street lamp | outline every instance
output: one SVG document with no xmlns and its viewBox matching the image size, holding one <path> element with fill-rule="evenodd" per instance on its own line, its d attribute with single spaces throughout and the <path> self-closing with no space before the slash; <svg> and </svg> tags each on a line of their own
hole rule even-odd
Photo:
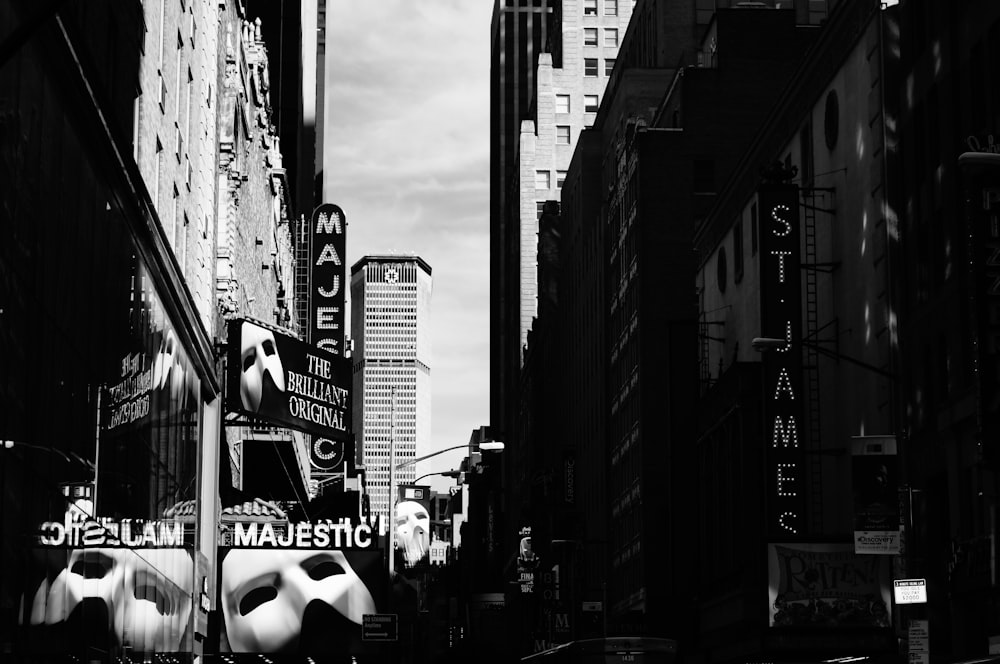
<svg viewBox="0 0 1000 664">
<path fill-rule="evenodd" d="M 443 449 L 429 454 L 404 461 L 398 464 L 393 464 L 394 458 L 394 444 L 391 425 L 390 427 L 389 454 L 390 458 L 389 487 L 389 536 L 391 542 L 395 542 L 395 510 L 396 502 L 395 471 L 445 453 L 461 449 L 468 449 L 471 458 L 474 445 L 471 440 L 468 444 L 459 445 Z M 479 451 L 503 452 L 504 442 L 493 440 L 485 440 L 478 444 Z M 394 571 L 394 544 L 388 552 L 388 569 L 390 578 Z"/>
<path fill-rule="evenodd" d="M 463 471 L 455 470 L 450 470 L 446 471 L 426 473 L 418 477 L 414 480 L 414 484 L 418 483 L 420 480 L 430 476 L 440 475 L 446 477 L 458 479 L 463 475 Z"/>
</svg>

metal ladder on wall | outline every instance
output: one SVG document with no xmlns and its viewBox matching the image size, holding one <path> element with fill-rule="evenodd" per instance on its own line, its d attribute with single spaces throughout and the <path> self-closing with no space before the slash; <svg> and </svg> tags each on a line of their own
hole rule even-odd
<svg viewBox="0 0 1000 664">
<path fill-rule="evenodd" d="M 823 196 L 824 192 L 813 188 L 801 188 L 801 197 L 804 243 L 804 254 L 802 263 L 804 275 L 805 305 L 805 326 L 803 338 L 812 340 L 812 344 L 802 345 L 807 397 L 806 401 L 808 436 L 806 449 L 815 450 L 823 449 L 821 438 L 821 422 L 819 366 L 816 345 L 819 328 L 818 291 L 817 228 L 817 199 Z M 807 455 L 809 527 L 810 532 L 820 532 L 823 520 L 823 506 L 822 455 Z"/>
</svg>

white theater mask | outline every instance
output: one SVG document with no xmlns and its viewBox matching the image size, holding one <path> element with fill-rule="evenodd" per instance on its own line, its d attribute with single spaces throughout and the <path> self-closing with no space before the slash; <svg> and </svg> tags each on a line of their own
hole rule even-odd
<svg viewBox="0 0 1000 664">
<path fill-rule="evenodd" d="M 113 630 L 119 643 L 138 652 L 177 652 L 188 648 L 183 642 L 191 611 L 190 593 L 193 574 L 193 561 L 184 549 L 129 549 L 97 548 L 70 550 L 67 566 L 51 582 L 44 580 L 33 597 L 30 619 L 31 625 L 54 625 L 65 621 L 84 600 L 99 599 L 106 605 Z"/>
<path fill-rule="evenodd" d="M 369 589 L 351 566 L 343 552 L 334 550 L 233 549 L 227 554 L 222 567 L 222 599 L 226 633 L 232 652 L 277 652 L 294 642 L 301 634 L 306 609 L 312 601 L 325 604 L 354 624 L 360 626 L 364 615 L 376 613 L 375 602 Z"/>
<path fill-rule="evenodd" d="M 398 544 L 403 550 L 404 558 L 409 566 L 416 564 L 427 552 L 429 547 L 429 533 L 430 527 L 428 510 L 420 503 L 413 501 L 404 501 L 397 504 L 396 509 L 396 531 Z"/>
<path fill-rule="evenodd" d="M 241 372 L 240 391 L 243 407 L 252 412 L 257 412 L 260 407 L 263 394 L 265 374 L 269 376 L 278 390 L 283 392 L 285 388 L 283 367 L 277 351 L 274 335 L 271 331 L 250 323 L 244 322 L 241 331 Z"/>
</svg>

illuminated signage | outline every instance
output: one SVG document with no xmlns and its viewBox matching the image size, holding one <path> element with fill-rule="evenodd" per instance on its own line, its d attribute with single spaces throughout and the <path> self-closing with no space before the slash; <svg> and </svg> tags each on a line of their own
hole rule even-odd
<svg viewBox="0 0 1000 664">
<path fill-rule="evenodd" d="M 893 588 L 894 600 L 896 604 L 914 604 L 927 602 L 927 591 L 925 579 L 898 579 L 893 581 Z"/>
<path fill-rule="evenodd" d="M 317 347 L 337 356 L 344 356 L 343 347 L 345 316 L 345 287 L 346 269 L 344 263 L 346 244 L 346 218 L 339 205 L 323 204 L 314 209 L 310 231 L 310 247 L 309 341 Z"/>
<path fill-rule="evenodd" d="M 355 549 L 371 549 L 377 546 L 377 531 L 367 524 L 353 524 L 346 520 L 334 523 L 312 523 L 306 522 L 294 523 L 276 527 L 270 523 L 249 523 L 235 522 L 232 540 L 233 547 L 250 547 L 254 548 L 267 547 L 280 548 Z"/>
<path fill-rule="evenodd" d="M 184 546 L 185 534 L 184 524 L 177 521 L 147 521 L 136 519 L 113 520 L 108 518 L 86 519 L 77 519 L 68 511 L 63 522 L 53 521 L 42 523 L 39 528 L 38 543 L 44 546 L 80 548 L 93 547 L 125 547 L 130 548 L 175 547 Z"/>
<path fill-rule="evenodd" d="M 313 468 L 321 471 L 334 472 L 342 472 L 344 468 L 344 463 L 347 458 L 353 457 L 353 445 L 351 440 L 333 440 L 322 437 L 315 437 L 312 443 L 310 451 L 310 458 Z"/>
<path fill-rule="evenodd" d="M 228 328 L 229 354 L 227 405 L 229 409 L 322 437 L 344 439 L 348 437 L 350 426 L 350 388 L 352 380 L 350 361 L 250 321 L 232 320 Z"/>
<path fill-rule="evenodd" d="M 764 380 L 764 437 L 767 479 L 767 526 L 771 541 L 803 535 L 805 517 L 802 441 L 802 361 L 799 346 L 801 334 L 800 262 L 797 185 L 764 184 L 758 192 L 758 205 L 761 212 L 760 237 L 761 258 L 760 262 L 761 330 L 763 336 L 786 340 L 785 348 L 765 352 L 762 357 Z"/>
</svg>

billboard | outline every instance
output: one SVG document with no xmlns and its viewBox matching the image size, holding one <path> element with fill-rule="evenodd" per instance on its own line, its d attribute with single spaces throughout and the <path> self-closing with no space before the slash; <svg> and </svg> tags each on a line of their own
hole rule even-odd
<svg viewBox="0 0 1000 664">
<path fill-rule="evenodd" d="M 430 487 L 417 485 L 403 485 L 398 488 L 398 497 L 395 507 L 394 521 L 395 541 L 395 555 L 401 558 L 402 567 L 409 568 L 428 561 L 431 529 L 429 512 L 430 502 Z M 401 569 L 398 564 L 395 569 Z"/>
<path fill-rule="evenodd" d="M 802 535 L 806 524 L 803 474 L 802 429 L 802 400 L 801 309 L 798 186 L 789 184 L 763 184 L 757 193 L 761 222 L 759 226 L 760 266 L 761 332 L 762 337 L 781 339 L 787 343 L 784 348 L 766 352 L 761 356 L 764 379 L 764 431 L 767 493 L 766 504 L 769 540 L 783 540 Z"/>
<path fill-rule="evenodd" d="M 309 342 L 339 358 L 344 356 L 345 292 L 346 267 L 343 261 L 346 248 L 346 218 L 340 206 L 329 204 L 322 204 L 313 211 L 310 230 Z"/>
<path fill-rule="evenodd" d="M 371 647 L 363 643 L 362 632 L 365 617 L 384 612 L 388 593 L 388 579 L 382 552 L 378 547 L 377 527 L 343 521 L 337 522 L 307 523 L 236 523 L 229 546 L 220 548 L 219 599 L 222 611 L 222 627 L 220 633 L 220 652 L 258 654 L 348 655 L 368 652 Z"/>
<path fill-rule="evenodd" d="M 813 628 L 866 627 L 887 628 L 891 626 L 891 574 L 890 557 L 855 554 L 851 543 L 769 543 L 768 547 L 769 625 L 773 627 L 806 627 Z"/>
<path fill-rule="evenodd" d="M 900 516 L 897 474 L 896 443 L 894 436 L 855 437 L 852 458 L 852 488 L 854 508 L 854 530 L 855 552 L 861 554 L 899 555 L 901 551 Z"/>
<path fill-rule="evenodd" d="M 230 321 L 228 329 L 229 351 L 227 378 L 227 410 L 240 412 L 283 426 L 333 440 L 347 440 L 350 427 L 350 388 L 352 381 L 350 361 L 251 321 L 239 319 Z"/>
</svg>

